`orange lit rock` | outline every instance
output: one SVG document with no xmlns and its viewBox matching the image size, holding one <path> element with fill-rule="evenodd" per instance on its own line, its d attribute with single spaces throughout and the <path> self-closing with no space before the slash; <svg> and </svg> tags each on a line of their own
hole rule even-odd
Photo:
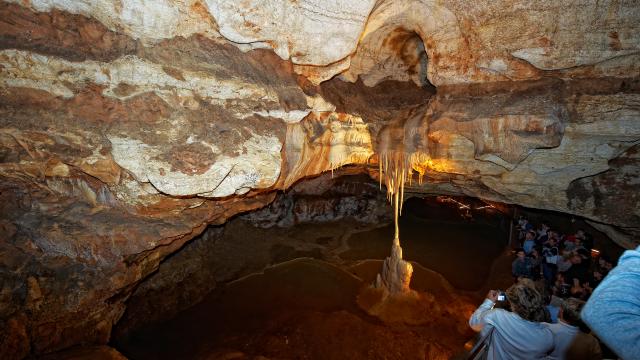
<svg viewBox="0 0 640 360">
<path fill-rule="evenodd" d="M 347 114 L 322 112 L 324 113 L 312 113 L 299 123 L 288 125 L 285 142 L 284 157 L 285 167 L 281 173 L 280 186 L 286 188 L 298 180 L 306 176 L 311 176 L 349 164 L 366 164 L 373 153 L 373 147 L 370 132 L 368 126 L 361 118 Z"/>
</svg>

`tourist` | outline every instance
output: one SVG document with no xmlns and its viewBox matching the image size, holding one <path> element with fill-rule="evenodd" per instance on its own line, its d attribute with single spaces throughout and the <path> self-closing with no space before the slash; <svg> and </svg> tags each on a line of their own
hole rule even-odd
<svg viewBox="0 0 640 360">
<path fill-rule="evenodd" d="M 561 298 L 568 298 L 570 294 L 570 291 L 571 287 L 566 281 L 564 275 L 564 273 L 558 272 L 556 275 L 556 279 L 554 284 L 552 288 L 553 292 L 553 295 L 558 297 Z"/>
<path fill-rule="evenodd" d="M 592 272 L 592 273 L 589 280 L 590 286 L 594 288 L 598 286 L 601 282 L 604 277 L 604 275 L 597 269 Z"/>
<path fill-rule="evenodd" d="M 531 277 L 534 280 L 540 280 L 542 271 L 541 267 L 543 260 L 542 256 L 540 254 L 541 250 L 538 249 L 538 246 L 535 246 L 527 257 L 530 259 Z"/>
<path fill-rule="evenodd" d="M 553 238 L 549 238 L 545 244 L 542 250 L 543 261 L 542 266 L 543 277 L 544 277 L 546 284 L 551 284 L 554 280 L 558 269 L 557 264 L 560 258 L 558 249 L 556 245 L 556 240 Z"/>
<path fill-rule="evenodd" d="M 563 273 L 567 271 L 572 265 L 571 258 L 573 258 L 574 254 L 573 252 L 568 251 L 564 250 L 562 256 L 557 259 L 557 271 Z"/>
<path fill-rule="evenodd" d="M 518 238 L 521 242 L 523 240 L 525 236 L 529 231 L 533 229 L 533 225 L 530 223 L 526 217 L 520 217 L 519 221 L 518 222 L 518 226 L 519 234 Z"/>
<path fill-rule="evenodd" d="M 538 288 L 539 292 L 543 295 L 544 302 L 545 304 L 545 308 L 549 315 L 550 316 L 549 323 L 555 323 L 558 321 L 558 317 L 560 309 L 560 304 L 562 303 L 562 299 L 552 295 L 548 290 L 552 290 L 551 287 L 543 286 L 542 288 Z"/>
<path fill-rule="evenodd" d="M 531 230 L 526 233 L 524 242 L 522 247 L 527 255 L 531 253 L 532 250 L 535 245 L 535 231 Z"/>
<path fill-rule="evenodd" d="M 511 307 L 511 311 L 493 307 L 500 292 L 493 290 L 489 291 L 487 297 L 470 318 L 469 324 L 475 331 L 480 331 L 482 336 L 486 336 L 488 344 L 487 359 L 543 359 L 553 348 L 553 334 L 541 321 L 545 320 L 544 302 L 541 294 L 532 286 L 530 281 L 521 281 L 511 286 L 506 292 L 506 300 Z"/>
<path fill-rule="evenodd" d="M 531 267 L 531 262 L 530 258 L 526 257 L 524 250 L 521 248 L 515 249 L 516 259 L 512 263 L 512 274 L 515 280 L 522 277 L 528 278 L 532 278 Z"/>
<path fill-rule="evenodd" d="M 536 242 L 537 244 L 541 245 L 547 241 L 548 239 L 548 232 L 550 231 L 550 227 L 546 221 L 543 221 L 537 231 Z"/>
<path fill-rule="evenodd" d="M 572 251 L 573 251 L 576 245 L 576 239 L 581 239 L 579 240 L 583 241 L 585 237 L 584 229 L 579 229 L 575 234 L 567 236 L 564 241 L 564 245 L 567 250 Z"/>
<path fill-rule="evenodd" d="M 582 318 L 598 337 L 621 358 L 625 360 L 640 359 L 640 246 L 635 250 L 627 250 L 620 259 L 617 267 L 613 269 L 595 290 L 581 313 Z"/>
<path fill-rule="evenodd" d="M 583 239 L 577 237 L 573 243 L 573 246 L 571 250 L 574 251 L 586 250 L 586 248 L 584 245 Z"/>
<path fill-rule="evenodd" d="M 554 296 L 564 299 L 568 298 L 571 294 L 571 285 L 567 284 L 567 283 L 564 279 L 564 274 L 560 272 L 556 274 L 556 280 L 551 288 Z"/>
<path fill-rule="evenodd" d="M 572 296 L 580 298 L 584 297 L 586 295 L 583 286 L 589 280 L 589 266 L 587 261 L 583 252 L 578 251 L 573 253 L 572 257 L 570 258 L 571 266 L 568 270 L 564 272 L 564 277 L 566 281 L 571 287 L 571 292 Z"/>
<path fill-rule="evenodd" d="M 604 257 L 599 257 L 597 267 L 597 271 L 601 273 L 603 275 L 601 276 L 606 276 L 612 269 L 613 268 L 613 264 Z"/>
<path fill-rule="evenodd" d="M 602 354 L 598 340 L 587 332 L 589 332 L 580 319 L 580 313 L 585 303 L 579 299 L 569 298 L 562 302 L 558 316 L 558 322 L 553 324 L 548 324 L 548 327 L 552 332 L 554 336 L 554 351 L 546 358 L 551 359 L 602 359 Z"/>
</svg>

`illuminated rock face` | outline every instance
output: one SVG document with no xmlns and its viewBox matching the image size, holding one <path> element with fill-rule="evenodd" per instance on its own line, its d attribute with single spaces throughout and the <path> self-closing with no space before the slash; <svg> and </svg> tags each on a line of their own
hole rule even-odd
<svg viewBox="0 0 640 360">
<path fill-rule="evenodd" d="M 618 2 L 546 3 L 533 5 L 527 1 L 481 1 L 469 2 L 464 0 L 446 1 L 385 0 L 378 3 L 370 15 L 356 52 L 350 59 L 351 66 L 344 75 L 354 81 L 359 74 L 369 86 L 383 79 L 410 79 L 416 82 L 424 81 L 424 72 L 435 86 L 448 84 L 539 79 L 548 75 L 551 70 L 555 76 L 566 78 L 582 77 L 623 76 L 638 72 L 638 50 L 640 38 L 637 32 L 637 20 L 640 16 L 640 10 L 635 2 Z M 415 54 L 423 47 L 414 41 L 416 35 L 422 40 L 428 59 Z"/>
<path fill-rule="evenodd" d="M 640 215 L 637 193 L 639 124 L 640 6 L 635 2 L 593 2 L 532 5 L 528 2 L 408 1 L 220 1 L 208 0 L 118 1 L 1 1 L 0 6 L 0 274 L 0 358 L 36 355 L 83 343 L 105 343 L 135 286 L 158 268 L 161 261 L 211 224 L 223 223 L 233 215 L 270 204 L 277 190 L 288 188 L 302 179 L 349 164 L 361 166 L 375 178 L 381 143 L 390 139 L 388 147 L 402 146 L 414 171 L 424 172 L 424 186 L 411 185 L 407 191 L 466 195 L 577 214 L 596 221 L 626 247 L 638 242 Z"/>
<path fill-rule="evenodd" d="M 490 84 L 470 87 L 449 87 L 438 93 L 424 111 L 408 117 L 397 119 L 379 133 L 376 140 L 378 148 L 394 148 L 388 144 L 396 144 L 394 151 L 404 153 L 405 169 L 424 174 L 425 183 L 421 185 L 415 181 L 404 191 L 434 193 L 465 194 L 490 200 L 583 215 L 597 222 L 617 225 L 619 230 L 627 231 L 627 240 L 618 241 L 624 246 L 632 247 L 634 235 L 638 233 L 640 201 L 629 189 L 637 180 L 636 142 L 640 139 L 639 83 L 637 79 L 609 79 L 598 81 L 569 81 L 549 80 L 530 82 Z M 372 170 L 372 175 L 379 178 L 378 171 Z M 618 203 L 617 207 L 608 207 L 613 202 Z"/>
</svg>

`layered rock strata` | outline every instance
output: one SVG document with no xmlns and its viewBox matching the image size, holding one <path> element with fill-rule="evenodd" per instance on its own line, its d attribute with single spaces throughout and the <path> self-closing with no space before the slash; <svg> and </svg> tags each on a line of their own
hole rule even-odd
<svg viewBox="0 0 640 360">
<path fill-rule="evenodd" d="M 406 118 L 401 118 L 386 127 L 376 138 L 379 145 L 397 144 L 396 148 L 411 156 L 409 169 L 425 175 L 427 183 L 421 186 L 415 182 L 405 191 L 462 194 L 496 201 L 577 214 L 597 222 L 613 224 L 627 233 L 627 239 L 638 238 L 638 196 L 629 188 L 637 182 L 637 163 L 633 160 L 640 133 L 639 123 L 640 109 L 637 105 L 640 89 L 638 79 L 629 79 L 615 79 L 563 81 L 550 79 L 526 83 L 505 83 L 445 88 L 433 98 L 425 112 Z M 605 210 L 612 201 L 618 203 L 618 209 Z M 372 175 L 379 176 L 376 168 L 370 168 Z"/>
</svg>

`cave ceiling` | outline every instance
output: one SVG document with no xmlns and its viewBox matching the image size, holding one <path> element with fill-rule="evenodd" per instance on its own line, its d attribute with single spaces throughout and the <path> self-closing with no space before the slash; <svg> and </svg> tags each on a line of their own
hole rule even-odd
<svg viewBox="0 0 640 360">
<path fill-rule="evenodd" d="M 157 0 L 80 1 L 62 0 L 0 1 L 0 243 L 2 284 L 0 317 L 16 328 L 14 343 L 27 342 L 27 353 L 47 352 L 84 342 L 106 343 L 112 325 L 122 314 L 128 290 L 158 267 L 161 260 L 212 224 L 224 223 L 229 217 L 270 204 L 277 191 L 287 189 L 300 180 L 350 165 L 379 180 L 378 162 L 382 151 L 399 151 L 415 161 L 409 164 L 424 180 L 407 186 L 407 192 L 461 195 L 578 215 L 590 220 L 626 248 L 640 243 L 640 4 L 636 1 L 532 2 L 527 1 L 305 0 Z"/>
</svg>

